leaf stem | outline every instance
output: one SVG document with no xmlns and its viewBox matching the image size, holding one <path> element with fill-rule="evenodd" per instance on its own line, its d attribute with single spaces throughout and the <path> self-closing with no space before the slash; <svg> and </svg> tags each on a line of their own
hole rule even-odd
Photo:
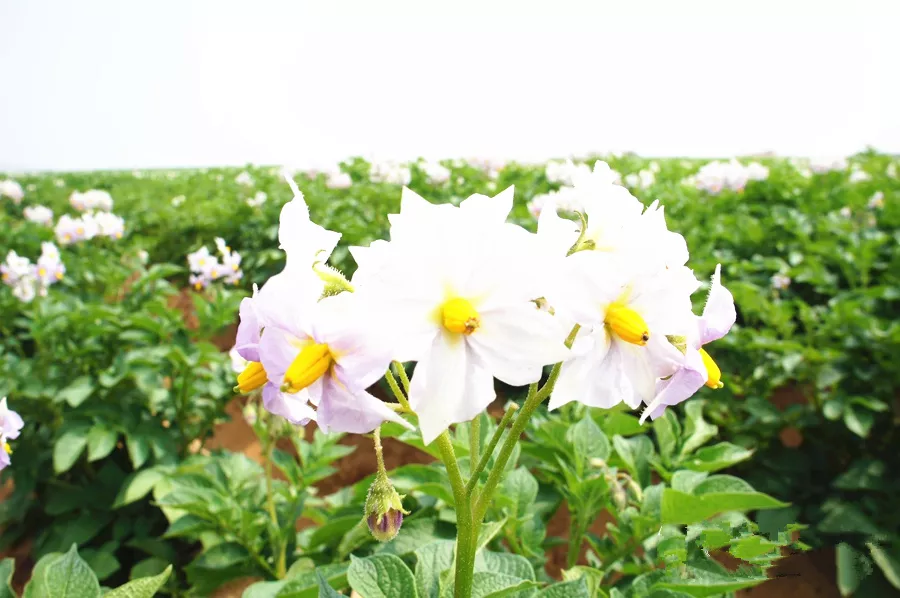
<svg viewBox="0 0 900 598">
<path fill-rule="evenodd" d="M 472 519 L 472 505 L 462 477 L 450 437 L 448 432 L 444 431 L 437 440 L 442 460 L 445 464 L 456 504 L 457 528 L 455 577 L 455 598 L 471 598 L 475 559 L 475 530 Z"/>
<path fill-rule="evenodd" d="M 469 495 L 477 484 L 480 475 L 487 465 L 504 431 L 509 425 L 513 415 L 519 408 L 516 403 L 511 403 L 504 414 L 477 465 L 472 471 L 471 476 L 466 486 L 466 491 Z M 536 383 L 532 386 L 536 389 Z M 532 392 L 530 388 L 529 393 Z"/>
</svg>

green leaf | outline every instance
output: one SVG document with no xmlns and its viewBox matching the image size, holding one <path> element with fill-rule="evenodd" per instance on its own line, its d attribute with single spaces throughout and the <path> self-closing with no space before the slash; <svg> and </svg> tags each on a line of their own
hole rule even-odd
<svg viewBox="0 0 900 598">
<path fill-rule="evenodd" d="M 503 528 L 506 524 L 507 518 L 505 517 L 500 520 L 483 524 L 479 532 L 479 533 L 476 545 L 476 551 L 480 550 L 486 546 Z"/>
<path fill-rule="evenodd" d="M 863 579 L 869 575 L 872 567 L 866 568 L 867 563 L 865 557 L 848 544 L 844 543 L 840 543 L 836 549 L 837 584 L 842 596 L 848 596 L 853 594 L 859 586 Z"/>
<path fill-rule="evenodd" d="M 563 581 L 570 581 L 583 580 L 588 588 L 588 596 L 594 598 L 605 598 L 607 594 L 604 588 L 605 582 L 605 576 L 603 572 L 592 567 L 582 566 L 577 566 L 570 569 L 562 571 Z"/>
<path fill-rule="evenodd" d="M 0 563 L 0 598 L 17 598 L 12 588 L 12 579 L 15 568 L 15 561 L 10 558 L 5 558 Z"/>
<path fill-rule="evenodd" d="M 753 452 L 742 447 L 727 442 L 723 442 L 712 446 L 703 447 L 696 451 L 692 457 L 682 464 L 686 467 L 697 471 L 714 472 L 729 467 L 737 463 L 747 460 L 752 456 Z"/>
<path fill-rule="evenodd" d="M 510 518 L 517 519 L 525 516 L 533 510 L 539 487 L 536 479 L 526 467 L 520 467 L 505 476 L 501 485 L 499 493 L 493 498 L 501 508 L 506 508 Z"/>
<path fill-rule="evenodd" d="M 93 598 L 101 595 L 99 582 L 87 563 L 79 557 L 76 545 L 73 544 L 69 551 L 47 565 L 40 580 L 31 580 L 37 583 L 35 595 L 44 598 Z"/>
<path fill-rule="evenodd" d="M 653 421 L 652 426 L 655 433 L 659 451 L 664 463 L 667 465 L 671 463 L 677 449 L 679 440 L 680 428 L 677 418 L 672 410 L 666 410 L 662 416 Z"/>
<path fill-rule="evenodd" d="M 216 529 L 216 525 L 207 520 L 195 515 L 187 514 L 173 521 L 163 536 L 164 538 L 187 537 L 197 537 L 203 532 L 208 531 L 212 531 Z"/>
<path fill-rule="evenodd" d="M 483 571 L 474 573 L 472 588 L 472 598 L 500 598 L 508 596 L 533 588 L 539 587 L 539 584 L 530 580 L 523 580 L 510 576 L 491 572 Z"/>
<path fill-rule="evenodd" d="M 73 426 L 64 432 L 56 441 L 53 448 L 53 464 L 55 473 L 59 474 L 68 471 L 75 463 L 81 455 L 85 448 L 87 443 L 87 437 L 88 428 L 85 426 Z"/>
<path fill-rule="evenodd" d="M 524 556 L 508 553 L 500 553 L 483 550 L 476 554 L 475 571 L 484 571 L 507 575 L 513 577 L 524 580 L 535 580 L 535 572 L 533 567 L 529 561 Z"/>
<path fill-rule="evenodd" d="M 616 435 L 625 436 L 630 436 L 643 432 L 643 427 L 640 423 L 639 418 L 627 413 L 620 411 L 609 411 L 598 409 L 592 409 L 593 414 L 597 422 L 608 437 Z"/>
<path fill-rule="evenodd" d="M 172 571 L 172 566 L 170 565 L 161 573 L 152 577 L 146 577 L 130 581 L 126 584 L 105 594 L 103 598 L 152 598 L 166 582 Z"/>
<path fill-rule="evenodd" d="M 109 428 L 104 424 L 100 423 L 92 427 L 87 436 L 88 461 L 92 462 L 103 458 L 110 454 L 116 445 L 117 437 L 117 432 Z"/>
<path fill-rule="evenodd" d="M 534 598 L 593 598 L 590 592 L 585 578 L 580 578 L 575 580 L 556 583 L 545 588 L 538 593 Z"/>
<path fill-rule="evenodd" d="M 351 563 L 346 575 L 351 587 L 364 598 L 392 598 L 400 596 L 414 598 L 418 596 L 414 575 L 399 557 L 384 554 L 362 558 L 358 558 L 351 555 Z"/>
<path fill-rule="evenodd" d="M 896 588 L 900 590 L 900 562 L 896 548 L 890 552 L 885 548 L 868 541 L 867 546 L 869 548 L 872 559 L 879 567 L 889 583 Z"/>
<path fill-rule="evenodd" d="M 577 423 L 569 428 L 566 434 L 566 439 L 574 449 L 576 469 L 580 475 L 588 465 L 591 459 L 597 459 L 608 460 L 610 452 L 610 446 L 609 441 L 604 433 L 594 421 L 589 412 Z"/>
<path fill-rule="evenodd" d="M 318 594 L 318 598 L 333 598 L 337 597 L 340 598 L 342 595 L 332 588 L 328 581 L 324 578 L 320 572 L 316 572 L 319 590 Z"/>
<path fill-rule="evenodd" d="M 164 476 L 160 470 L 153 468 L 148 468 L 130 474 L 123 482 L 113 504 L 113 508 L 118 508 L 132 503 L 145 497 Z"/>
<path fill-rule="evenodd" d="M 650 474 L 649 461 L 653 453 L 653 442 L 646 436 L 640 435 L 630 438 L 625 438 L 618 436 L 613 436 L 613 442 L 616 452 L 625 464 L 626 468 L 642 487 L 649 485 L 650 481 Z"/>
<path fill-rule="evenodd" d="M 758 585 L 769 579 L 765 574 L 752 570 L 739 570 L 732 573 L 714 561 L 699 561 L 686 564 L 677 568 L 670 568 L 665 570 L 666 574 L 653 584 L 653 589 L 667 589 L 685 593 L 698 598 L 717 596 Z"/>
<path fill-rule="evenodd" d="M 84 560 L 92 569 L 99 580 L 105 580 L 122 567 L 113 553 L 115 547 L 108 549 L 103 549 L 97 550 L 88 548 L 84 549 L 81 555 Z"/>
<path fill-rule="evenodd" d="M 697 485 L 691 493 L 668 488 L 664 490 L 661 505 L 661 521 L 665 524 L 689 524 L 699 522 L 721 512 L 779 508 L 788 505 L 768 495 L 756 491 L 744 481 L 730 476 L 719 475 L 708 478 Z"/>
<path fill-rule="evenodd" d="M 137 470 L 144 464 L 149 457 L 151 449 L 151 443 L 149 438 L 145 435 L 137 433 L 126 435 L 126 447 L 134 469 Z"/>
<path fill-rule="evenodd" d="M 875 420 L 874 415 L 871 411 L 865 410 L 856 406 L 848 406 L 844 411 L 843 417 L 845 425 L 855 434 L 863 438 L 867 438 Z"/>
<path fill-rule="evenodd" d="M 76 379 L 67 387 L 58 393 L 56 399 L 59 401 L 66 401 L 72 408 L 77 407 L 83 403 L 91 394 L 95 388 L 90 377 L 85 376 Z"/>
<path fill-rule="evenodd" d="M 348 565 L 344 563 L 319 566 L 313 571 L 308 570 L 300 571 L 281 582 L 266 582 L 252 585 L 244 594 L 243 598 L 271 598 L 275 596 L 279 598 L 316 598 L 320 590 L 318 579 L 320 575 L 327 580 L 332 587 L 339 590 L 348 587 L 347 578 Z"/>
<path fill-rule="evenodd" d="M 689 455 L 698 448 L 714 437 L 718 432 L 718 427 L 707 423 L 703 417 L 702 410 L 705 402 L 701 400 L 693 400 L 687 402 L 685 409 L 686 413 L 686 418 L 683 437 L 684 441 L 680 454 L 681 458 Z"/>
<path fill-rule="evenodd" d="M 416 551 L 415 580 L 419 598 L 438 598 L 440 594 L 440 576 L 442 572 L 448 570 L 453 566 L 454 550 L 454 542 L 449 540 L 440 540 L 423 546 Z"/>
</svg>

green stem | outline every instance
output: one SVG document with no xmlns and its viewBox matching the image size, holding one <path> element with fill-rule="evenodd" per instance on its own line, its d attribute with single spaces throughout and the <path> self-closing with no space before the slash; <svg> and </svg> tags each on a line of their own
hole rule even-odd
<svg viewBox="0 0 900 598">
<path fill-rule="evenodd" d="M 390 370 L 388 370 L 385 376 L 389 386 L 400 404 L 404 409 L 412 413 L 409 403 L 407 399 Z"/>
<path fill-rule="evenodd" d="M 524 404 L 503 444 L 493 467 L 483 488 L 474 504 L 474 520 L 480 523 L 483 518 L 495 490 L 505 469 L 507 463 L 531 416 L 539 404 L 551 394 L 560 373 L 562 363 L 557 363 L 553 367 L 547 381 L 541 389 L 535 392 L 536 384 L 531 385 Z M 566 346 L 571 348 L 580 326 L 576 324 L 573 328 L 565 342 Z"/>
<path fill-rule="evenodd" d="M 398 361 L 393 361 L 392 363 L 396 372 L 399 377 L 404 390 L 408 396 L 410 386 L 410 382 L 404 367 L 402 363 Z"/>
<path fill-rule="evenodd" d="M 580 513 L 574 512 L 570 511 L 571 516 L 568 548 L 567 561 L 567 568 L 570 569 L 576 565 L 580 554 L 580 550 L 583 536 L 586 532 L 586 526 Z"/>
<path fill-rule="evenodd" d="M 472 590 L 475 559 L 475 546 L 477 538 L 472 519 L 472 505 L 463 480 L 449 434 L 445 430 L 437 439 L 441 456 L 446 468 L 456 503 L 457 531 L 455 577 L 455 598 L 470 598 Z"/>
<path fill-rule="evenodd" d="M 272 437 L 272 432 L 271 428 L 267 430 L 267 436 L 265 446 L 265 460 L 266 494 L 267 508 L 272 524 L 272 529 L 273 533 L 281 533 L 281 528 L 279 522 L 274 500 L 273 485 L 273 471 L 272 466 L 275 441 Z M 277 579 L 283 579 L 286 574 L 286 547 L 280 536 L 272 539 L 273 548 L 276 552 L 276 564 L 274 574 Z"/>
<path fill-rule="evenodd" d="M 506 411 L 488 444 L 477 465 L 472 471 L 471 476 L 466 486 L 466 490 L 467 494 L 471 492 L 477 484 L 480 475 L 487 465 L 505 429 L 508 427 L 513 415 L 518 409 L 517 403 L 511 403 Z M 534 386 L 536 391 L 536 384 Z"/>
<path fill-rule="evenodd" d="M 469 432 L 470 448 L 470 472 L 474 464 L 479 461 L 480 439 L 480 423 L 481 425 L 480 414 L 471 421 Z"/>
<path fill-rule="evenodd" d="M 378 473 L 386 471 L 383 456 L 383 449 L 381 441 L 381 426 L 379 425 L 373 432 L 374 447 L 377 465 L 377 469 Z"/>
</svg>

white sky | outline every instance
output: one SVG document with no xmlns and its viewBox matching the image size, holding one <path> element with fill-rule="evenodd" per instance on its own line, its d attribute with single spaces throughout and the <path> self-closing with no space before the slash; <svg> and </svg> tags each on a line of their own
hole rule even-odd
<svg viewBox="0 0 900 598">
<path fill-rule="evenodd" d="M 494 156 L 528 159 L 592 151 L 631 150 L 650 155 L 724 156 L 773 150 L 782 154 L 847 154 L 869 146 L 900 153 L 900 0 L 753 0 L 489 1 L 363 1 L 337 0 L 266 2 L 0 0 L 0 169 L 89 169 L 262 163 L 304 165 L 364 154 L 392 157 Z"/>
</svg>

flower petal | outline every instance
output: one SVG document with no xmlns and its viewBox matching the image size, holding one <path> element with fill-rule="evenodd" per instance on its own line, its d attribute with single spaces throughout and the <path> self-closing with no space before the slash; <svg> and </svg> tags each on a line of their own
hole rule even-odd
<svg viewBox="0 0 900 598">
<path fill-rule="evenodd" d="M 308 405 L 308 394 L 305 389 L 296 393 L 290 394 L 281 392 L 277 386 L 269 382 L 264 386 L 262 395 L 264 407 L 271 413 L 283 417 L 295 425 L 305 425 L 311 420 L 316 420 L 316 412 Z"/>
<path fill-rule="evenodd" d="M 659 381 L 656 386 L 656 395 L 641 415 L 641 424 L 645 421 L 648 416 L 654 419 L 662 414 L 666 406 L 671 406 L 679 404 L 693 395 L 703 386 L 707 378 L 707 372 L 699 352 L 689 347 L 685 356 L 684 366 L 667 379 Z"/>
<path fill-rule="evenodd" d="M 236 339 L 234 350 L 243 358 L 248 361 L 258 362 L 259 358 L 260 326 L 253 303 L 254 299 L 248 297 L 242 300 L 239 309 L 240 323 L 237 330 Z"/>
<path fill-rule="evenodd" d="M 364 390 L 353 392 L 330 378 L 325 378 L 324 383 L 322 397 L 317 410 L 317 423 L 324 432 L 333 431 L 351 433 L 369 433 L 384 421 L 392 421 L 412 428 L 405 420 L 379 400 Z"/>
<path fill-rule="evenodd" d="M 705 344 L 723 337 L 729 331 L 736 319 L 736 313 L 733 295 L 721 283 L 721 265 L 718 264 L 712 277 L 710 289 L 706 304 L 699 322 L 701 344 Z"/>
<path fill-rule="evenodd" d="M 560 320 L 530 303 L 493 310 L 481 314 L 481 326 L 466 339 L 471 348 L 483 366 L 493 376 L 512 386 L 522 386 L 540 380 L 544 366 L 564 361 L 570 354 L 564 343 L 568 331 L 562 329 Z"/>
<path fill-rule="evenodd" d="M 429 351 L 417 364 L 411 381 L 410 394 L 410 406 L 416 411 L 425 444 L 429 444 L 452 424 L 471 420 L 488 406 L 495 398 L 492 376 L 475 361 L 463 339 L 450 334 L 440 334 L 435 339 Z"/>
<path fill-rule="evenodd" d="M 505 222 L 513 207 L 514 187 L 510 186 L 492 198 L 482 194 L 474 194 L 460 203 L 460 209 L 466 215 L 466 219 L 476 222 L 488 222 L 496 224 Z"/>
</svg>

